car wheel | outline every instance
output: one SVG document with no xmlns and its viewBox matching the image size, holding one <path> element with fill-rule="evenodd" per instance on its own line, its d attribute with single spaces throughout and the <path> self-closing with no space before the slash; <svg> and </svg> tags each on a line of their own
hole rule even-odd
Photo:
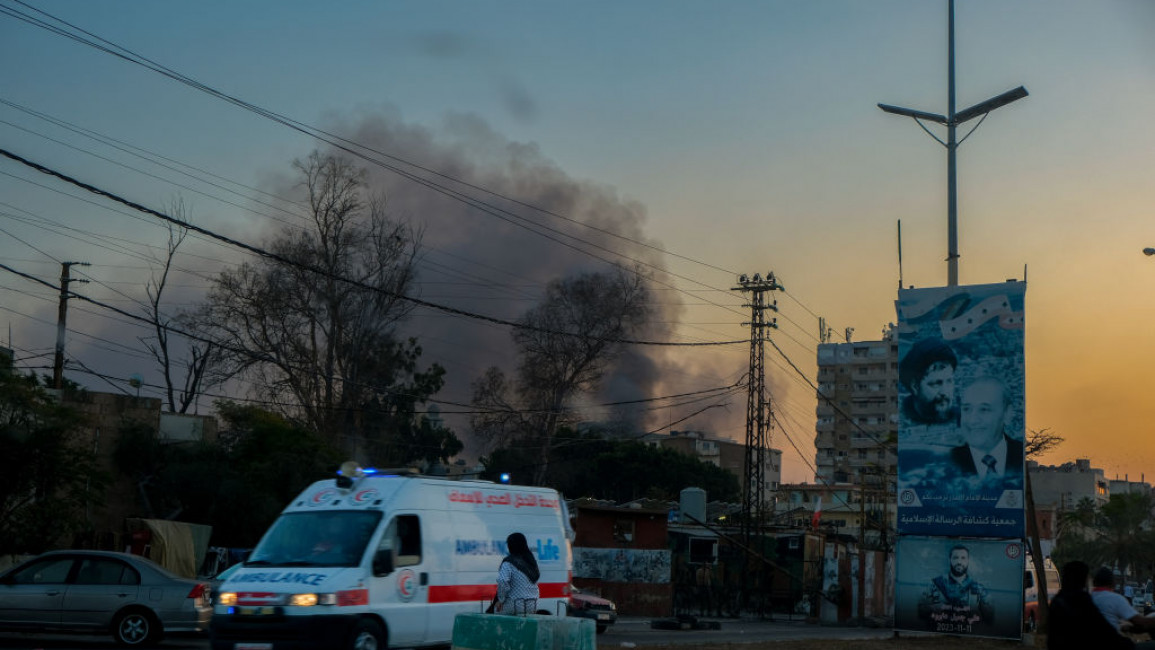
<svg viewBox="0 0 1155 650">
<path fill-rule="evenodd" d="M 597 625 L 596 628 L 596 632 L 597 634 L 601 634 L 605 632 L 608 628 L 608 626 L 606 625 Z"/>
<path fill-rule="evenodd" d="M 112 629 L 112 635 L 117 643 L 124 646 L 136 647 L 153 645 L 159 641 L 162 633 L 161 625 L 150 612 L 139 610 L 128 610 L 119 614 L 114 621 Z"/>
<path fill-rule="evenodd" d="M 369 619 L 364 619 L 359 621 L 354 628 L 349 646 L 350 650 L 384 650 L 386 647 L 386 640 L 385 633 L 380 624 L 373 620 Z"/>
</svg>

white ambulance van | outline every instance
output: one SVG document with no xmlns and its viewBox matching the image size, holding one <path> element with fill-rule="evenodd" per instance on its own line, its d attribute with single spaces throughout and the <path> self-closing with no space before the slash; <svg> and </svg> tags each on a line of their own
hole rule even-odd
<svg viewBox="0 0 1155 650">
<path fill-rule="evenodd" d="M 320 481 L 307 488 L 285 508 L 240 569 L 221 585 L 211 624 L 212 650 L 280 650 L 284 648 L 328 648 L 365 650 L 450 644 L 455 615 L 483 611 L 496 593 L 496 577 L 510 532 L 524 533 L 541 569 L 537 613 L 564 616 L 572 574 L 571 531 L 564 502 L 553 489 L 409 475 L 386 475 L 346 464 L 335 480 Z"/>
</svg>

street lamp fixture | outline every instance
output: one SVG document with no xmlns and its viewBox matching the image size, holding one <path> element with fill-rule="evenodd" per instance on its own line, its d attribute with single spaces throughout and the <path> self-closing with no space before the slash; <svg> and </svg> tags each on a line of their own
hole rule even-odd
<svg viewBox="0 0 1155 650">
<path fill-rule="evenodd" d="M 984 118 L 992 111 L 1027 96 L 1027 90 L 1022 86 L 988 99 L 956 113 L 955 107 L 954 0 L 949 0 L 948 7 L 948 114 L 944 115 L 879 103 L 877 107 L 886 112 L 912 118 L 933 138 L 948 150 L 948 286 L 958 286 L 958 268 L 956 151 L 959 145 L 981 124 L 982 119 L 960 140 L 956 139 L 956 126 L 980 116 Z M 924 121 L 947 126 L 947 138 L 945 142 L 926 128 Z"/>
<path fill-rule="evenodd" d="M 1149 256 L 1155 255 L 1155 248 L 1149 247 L 1145 248 L 1144 248 L 1142 252 L 1146 255 Z"/>
</svg>

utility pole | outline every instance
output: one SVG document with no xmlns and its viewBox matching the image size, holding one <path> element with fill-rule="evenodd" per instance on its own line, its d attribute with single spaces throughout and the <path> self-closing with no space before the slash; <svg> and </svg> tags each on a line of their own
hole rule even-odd
<svg viewBox="0 0 1155 650">
<path fill-rule="evenodd" d="M 993 97 L 956 113 L 955 106 L 954 0 L 948 0 L 948 112 L 946 116 L 892 105 L 877 104 L 883 111 L 912 118 L 933 138 L 947 148 L 948 202 L 948 286 L 958 286 L 958 260 L 956 154 L 957 147 L 978 128 L 983 119 L 960 140 L 956 136 L 956 126 L 978 117 L 984 118 L 993 110 L 1027 96 L 1027 90 L 1022 86 Z M 947 127 L 947 142 L 942 140 L 927 129 L 922 120 L 937 123 Z"/>
<path fill-rule="evenodd" d="M 72 266 L 90 266 L 90 264 L 81 262 L 63 262 L 60 279 L 60 292 L 58 310 L 57 336 L 55 354 L 53 377 L 53 387 L 58 390 L 63 388 L 64 347 L 65 339 L 68 292 L 68 287 L 71 282 L 85 283 L 89 281 L 82 279 L 75 279 L 70 277 L 70 270 Z"/>
<path fill-rule="evenodd" d="M 765 453 L 769 446 L 769 436 L 771 409 L 765 385 L 764 345 L 767 329 L 776 328 L 776 319 L 766 320 L 766 311 L 777 312 L 776 300 L 767 303 L 765 293 L 783 289 L 770 271 L 765 278 L 756 273 L 752 278 L 744 274 L 740 276 L 738 286 L 731 290 L 750 294 L 750 302 L 744 306 L 751 308 L 751 322 L 745 324 L 751 327 L 748 396 L 746 426 L 744 487 L 742 518 L 744 541 L 748 548 L 754 548 L 753 541 L 764 518 L 765 464 Z"/>
</svg>

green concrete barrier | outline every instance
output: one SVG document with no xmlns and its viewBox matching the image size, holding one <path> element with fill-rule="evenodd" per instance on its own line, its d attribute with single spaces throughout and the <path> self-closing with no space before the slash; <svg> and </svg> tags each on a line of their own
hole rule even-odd
<svg viewBox="0 0 1155 650">
<path fill-rule="evenodd" d="M 470 613 L 457 615 L 454 622 L 452 642 L 452 650 L 596 650 L 596 626 L 593 620 L 580 618 L 532 615 L 526 616 L 514 616 Z"/>
</svg>

